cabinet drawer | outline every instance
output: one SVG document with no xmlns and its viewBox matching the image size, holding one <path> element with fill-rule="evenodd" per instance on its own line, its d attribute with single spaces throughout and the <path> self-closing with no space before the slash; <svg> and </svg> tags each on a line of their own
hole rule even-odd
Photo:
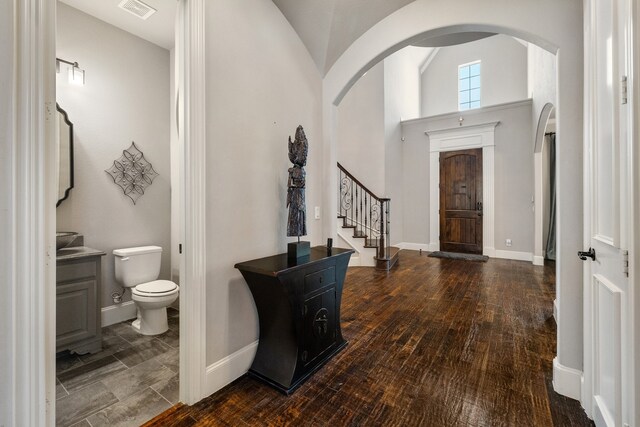
<svg viewBox="0 0 640 427">
<path fill-rule="evenodd" d="M 75 262 L 64 264 L 58 264 L 56 271 L 57 276 L 55 281 L 59 283 L 62 282 L 86 278 L 94 278 L 97 274 L 97 265 L 96 261 L 92 260 L 93 261 Z"/>
<path fill-rule="evenodd" d="M 335 283 L 335 266 L 330 267 L 305 276 L 303 292 L 305 295 L 331 284 Z"/>
</svg>

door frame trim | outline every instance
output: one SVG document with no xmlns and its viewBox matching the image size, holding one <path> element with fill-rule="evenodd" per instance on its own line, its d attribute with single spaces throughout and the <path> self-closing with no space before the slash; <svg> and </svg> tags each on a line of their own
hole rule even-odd
<svg viewBox="0 0 640 427">
<path fill-rule="evenodd" d="M 55 77 L 56 3 L 42 0 L 13 0 L 15 23 L 14 71 L 13 90 L 15 101 L 13 115 L 15 130 L 10 153 L 12 165 L 12 201 L 9 222 L 14 231 L 9 242 L 12 283 L 12 303 L 13 343 L 9 348 L 13 362 L 13 392 L 9 406 L 12 412 L 9 417 L 25 425 L 55 426 L 55 277 L 56 261 L 55 238 L 56 222 L 55 203 L 57 197 L 53 143 L 55 124 Z M 204 174 L 206 170 L 204 151 L 206 145 L 205 132 L 206 126 L 204 104 L 205 99 L 204 16 L 204 0 L 181 0 L 187 7 L 190 20 L 183 28 L 189 50 L 182 65 L 191 74 L 181 98 L 188 112 L 184 130 L 186 155 L 183 173 L 186 179 L 185 209 L 185 281 L 181 283 L 181 307 L 189 307 L 181 321 L 181 400 L 194 403 L 204 397 L 206 372 L 206 259 L 204 233 L 206 206 Z M 187 186 L 195 181 L 196 186 Z"/>
<path fill-rule="evenodd" d="M 206 351 L 207 339 L 206 316 L 207 303 L 206 292 L 207 256 L 206 227 L 206 91 L 205 0 L 180 0 L 178 4 L 177 35 L 176 43 L 180 43 L 181 54 L 176 82 L 179 88 L 179 123 L 184 128 L 179 130 L 183 143 L 183 163 L 180 168 L 181 195 L 180 230 L 183 246 L 180 265 L 181 294 L 180 299 L 180 374 L 179 397 L 181 402 L 191 405 L 206 397 Z"/>
<path fill-rule="evenodd" d="M 495 163 L 495 128 L 500 122 L 496 121 L 470 126 L 443 129 L 424 132 L 429 137 L 430 151 L 430 236 L 429 251 L 440 251 L 440 216 L 438 212 L 440 205 L 440 169 L 439 160 L 441 152 L 481 148 L 483 159 L 483 254 L 490 257 L 496 257 L 495 242 L 494 175 Z"/>
</svg>

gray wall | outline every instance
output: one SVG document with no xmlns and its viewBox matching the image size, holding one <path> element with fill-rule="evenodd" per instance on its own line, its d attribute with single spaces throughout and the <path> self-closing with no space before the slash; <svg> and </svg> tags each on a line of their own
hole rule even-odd
<svg viewBox="0 0 640 427">
<path fill-rule="evenodd" d="M 410 46 L 395 53 L 373 67 L 353 86 L 343 99 L 338 108 L 337 141 L 337 158 L 340 163 L 378 196 L 391 198 L 391 244 L 402 242 L 404 198 L 402 182 L 403 167 L 401 121 L 419 117 L 420 111 L 420 79 L 419 66 L 431 50 L 430 48 L 418 48 Z"/>
<path fill-rule="evenodd" d="M 322 177 L 322 81 L 315 64 L 299 38 L 275 5 L 267 0 L 221 0 L 206 3 L 207 93 L 207 205 L 207 365 L 218 361 L 258 339 L 258 321 L 253 299 L 242 276 L 233 266 L 238 262 L 285 252 L 287 242 L 296 239 L 286 237 L 286 196 L 287 170 L 291 166 L 287 153 L 287 137 L 294 134 L 297 126 L 303 124 L 309 141 L 307 172 L 307 239 L 313 244 L 322 243 L 321 221 L 313 218 L 313 206 L 320 206 L 323 188 Z"/>
<path fill-rule="evenodd" d="M 112 249 L 155 244 L 163 247 L 161 278 L 170 279 L 170 121 L 169 117 L 170 95 L 170 56 L 168 51 L 85 14 L 62 3 L 58 3 L 57 28 L 57 57 L 78 62 L 86 71 L 86 84 L 82 86 L 69 85 L 67 78 L 67 68 L 63 66 L 57 77 L 57 101 L 67 112 L 74 126 L 75 186 L 70 195 L 57 209 L 57 229 L 63 231 L 76 231 L 85 235 L 85 245 L 108 252 L 103 259 L 103 277 L 102 306 L 112 306 L 111 292 L 121 289 L 115 280 Z M 134 205 L 106 172 L 133 140 L 159 175 Z M 128 291 L 125 299 L 131 299 Z"/>
<path fill-rule="evenodd" d="M 523 45 L 509 36 L 499 35 L 465 44 L 443 48 L 439 51 L 422 75 L 422 117 L 458 111 L 458 83 L 457 74 L 459 65 L 478 60 L 482 60 L 481 81 L 481 106 L 488 106 L 527 98 L 527 48 Z"/>
<path fill-rule="evenodd" d="M 527 50 L 528 84 L 528 96 L 533 99 L 532 118 L 532 124 L 535 131 L 543 108 L 548 102 L 557 107 L 556 80 L 556 56 L 549 52 L 533 44 L 529 44 Z"/>
<path fill-rule="evenodd" d="M 0 254 L 0 282 L 4 284 L 3 289 L 3 295 L 0 302 L 0 342 L 5 344 L 0 352 L 0 426 L 11 426 L 13 422 L 13 411 L 15 398 L 13 377 L 14 367 L 13 351 L 9 350 L 14 338 L 13 334 L 16 329 L 13 320 L 14 295 L 13 264 L 14 251 L 10 245 L 4 242 L 12 242 L 11 235 L 13 228 L 11 218 L 11 202 L 13 194 L 13 183 L 12 154 L 11 149 L 14 140 L 13 127 L 13 85 L 14 29 L 13 24 L 14 2 L 4 0 L 0 5 L 0 68 L 2 72 L 0 76 L 0 137 L 2 141 L 0 145 L 0 240 L 2 244 Z"/>
<path fill-rule="evenodd" d="M 404 210 L 408 207 L 405 206 L 403 178 L 403 148 L 401 123 L 402 119 L 418 118 L 420 114 L 420 78 L 419 67 L 429 50 L 424 48 L 407 47 L 384 59 L 384 115 L 385 171 L 385 195 L 391 199 L 390 206 L 390 244 L 398 244 L 404 240 L 403 232 Z"/>
<path fill-rule="evenodd" d="M 476 111 L 465 115 L 464 126 L 499 121 L 495 131 L 495 249 L 533 253 L 533 214 L 531 200 L 534 193 L 532 136 L 531 132 L 531 102 L 508 108 L 484 112 Z M 403 130 L 405 141 L 403 145 L 404 173 L 403 185 L 407 202 L 404 211 L 404 242 L 423 244 L 429 243 L 429 140 L 424 131 L 458 127 L 458 114 L 403 122 Z M 507 238 L 513 239 L 513 247 L 506 247 L 505 242 Z"/>
<path fill-rule="evenodd" d="M 351 88 L 338 107 L 337 132 L 337 160 L 359 180 L 378 196 L 385 196 L 385 123 L 384 118 L 385 111 L 384 86 L 385 76 L 384 63 L 380 62 L 371 69 Z"/>
</svg>

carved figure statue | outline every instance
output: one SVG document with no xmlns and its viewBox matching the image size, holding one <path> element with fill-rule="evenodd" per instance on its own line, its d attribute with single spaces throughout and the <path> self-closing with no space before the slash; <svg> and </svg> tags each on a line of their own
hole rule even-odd
<svg viewBox="0 0 640 427">
<path fill-rule="evenodd" d="M 287 204 L 289 211 L 287 229 L 287 236 L 295 236 L 299 237 L 307 234 L 306 227 L 306 209 L 305 196 L 306 174 L 304 167 L 306 164 L 308 149 L 308 143 L 302 126 L 298 126 L 296 132 L 294 141 L 289 137 L 288 144 L 289 158 L 294 166 L 288 169 L 289 176 L 288 181 Z"/>
</svg>

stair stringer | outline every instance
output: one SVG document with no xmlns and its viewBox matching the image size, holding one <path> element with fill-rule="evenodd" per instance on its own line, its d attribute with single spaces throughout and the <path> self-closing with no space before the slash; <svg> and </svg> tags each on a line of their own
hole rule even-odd
<svg viewBox="0 0 640 427">
<path fill-rule="evenodd" d="M 375 258 L 377 250 L 376 248 L 366 248 L 364 245 L 366 239 L 360 238 L 354 238 L 352 234 L 354 230 L 342 228 L 339 224 L 337 232 L 338 237 L 347 245 L 356 251 L 352 256 L 349 263 L 349 266 L 359 266 L 374 267 L 376 266 L 376 262 Z"/>
</svg>

